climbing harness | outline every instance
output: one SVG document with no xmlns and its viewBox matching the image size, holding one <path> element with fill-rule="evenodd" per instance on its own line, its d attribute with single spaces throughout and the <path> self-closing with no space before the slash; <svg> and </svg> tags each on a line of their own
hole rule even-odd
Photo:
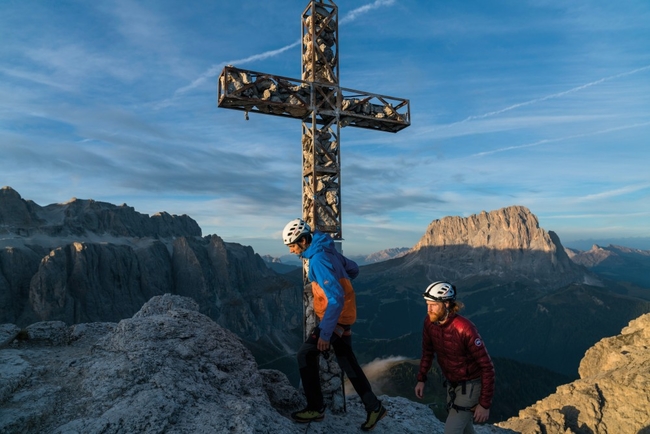
<svg viewBox="0 0 650 434">
<path fill-rule="evenodd" d="M 447 404 L 447 409 L 448 413 L 451 409 L 453 409 L 459 412 L 462 411 L 474 412 L 475 406 L 469 407 L 462 406 L 455 404 L 456 394 L 456 388 L 461 385 L 461 394 L 464 395 L 467 393 L 466 386 L 468 382 L 472 383 L 478 380 L 468 380 L 470 381 L 451 382 L 445 381 L 445 384 L 448 388 L 449 400 Z"/>
</svg>

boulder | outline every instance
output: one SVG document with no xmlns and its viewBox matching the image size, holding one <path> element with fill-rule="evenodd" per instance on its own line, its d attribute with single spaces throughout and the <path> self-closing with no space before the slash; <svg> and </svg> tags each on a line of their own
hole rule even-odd
<svg viewBox="0 0 650 434">
<path fill-rule="evenodd" d="M 605 433 L 632 434 L 646 433 L 650 428 L 650 347 L 650 314 L 645 314 L 629 323 L 622 331 L 620 335 L 602 339 L 586 352 L 579 369 L 580 379 L 569 384 L 558 387 L 554 394 L 519 412 L 518 417 L 499 423 L 498 426 L 529 434 Z"/>
</svg>

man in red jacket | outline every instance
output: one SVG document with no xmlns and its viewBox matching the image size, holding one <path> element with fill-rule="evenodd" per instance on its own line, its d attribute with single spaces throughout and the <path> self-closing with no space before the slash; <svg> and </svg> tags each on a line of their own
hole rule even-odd
<svg viewBox="0 0 650 434">
<path fill-rule="evenodd" d="M 456 300 L 456 287 L 448 282 L 437 281 L 428 286 L 423 295 L 426 301 L 428 314 L 424 321 L 422 345 L 422 354 L 415 393 L 418 398 L 422 398 L 425 383 L 435 355 L 446 381 L 448 417 L 445 423 L 445 434 L 474 434 L 473 421 L 480 423 L 487 421 L 494 392 L 495 374 L 493 363 L 474 324 L 464 317 L 457 314 L 464 305 Z"/>
</svg>

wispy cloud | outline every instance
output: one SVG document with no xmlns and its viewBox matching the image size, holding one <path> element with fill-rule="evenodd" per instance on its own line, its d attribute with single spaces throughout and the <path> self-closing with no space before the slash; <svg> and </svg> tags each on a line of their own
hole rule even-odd
<svg viewBox="0 0 650 434">
<path fill-rule="evenodd" d="M 639 68 L 599 79 L 586 84 L 575 87 L 565 91 L 545 96 L 509 106 L 499 110 L 489 112 L 479 115 L 473 115 L 459 121 L 448 124 L 436 129 L 447 128 L 475 120 L 499 115 L 506 112 L 522 107 L 534 104 L 548 100 L 561 97 L 573 93 L 577 92 L 602 83 L 648 70 L 650 70 L 650 64 Z"/>
<path fill-rule="evenodd" d="M 470 155 L 470 157 L 486 156 L 487 155 L 503 152 L 525 148 L 533 147 L 545 144 L 563 141 L 577 138 L 588 137 L 618 131 L 641 127 L 650 125 L 650 121 L 647 122 L 639 123 L 616 127 L 585 133 L 566 136 L 558 138 L 540 140 L 532 143 L 512 146 L 505 147 L 489 151 L 486 151 Z"/>
<path fill-rule="evenodd" d="M 546 215 L 543 217 L 546 219 L 556 219 L 563 220 L 567 219 L 582 220 L 590 218 L 614 217 L 618 218 L 622 216 L 629 217 L 640 217 L 649 216 L 650 212 L 630 212 L 626 213 L 592 213 L 570 214 Z"/>
<path fill-rule="evenodd" d="M 625 195 L 650 188 L 650 183 L 643 183 L 645 184 L 632 185 L 612 190 L 602 192 L 595 194 L 591 194 L 580 198 L 576 198 L 575 201 L 582 202 L 600 200 Z"/>
<path fill-rule="evenodd" d="M 380 8 L 386 6 L 390 6 L 394 4 L 396 0 L 376 0 L 374 3 L 362 6 L 351 11 L 344 15 L 344 17 L 339 20 L 339 24 L 343 24 L 354 21 L 356 19 L 360 16 L 369 12 L 375 9 Z"/>
<path fill-rule="evenodd" d="M 72 91 L 74 88 L 55 79 L 53 79 L 49 76 L 44 74 L 0 67 L 0 73 L 9 76 L 22 80 L 28 81 L 51 87 L 60 89 L 66 91 Z"/>
</svg>

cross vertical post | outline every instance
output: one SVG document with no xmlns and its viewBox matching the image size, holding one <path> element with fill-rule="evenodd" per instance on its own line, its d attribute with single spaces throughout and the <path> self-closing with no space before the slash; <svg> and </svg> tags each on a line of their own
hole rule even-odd
<svg viewBox="0 0 650 434">
<path fill-rule="evenodd" d="M 338 8 L 332 0 L 311 0 L 302 15 L 302 79 L 300 80 L 227 66 L 221 72 L 218 82 L 218 106 L 247 112 L 256 112 L 302 120 L 302 218 L 313 228 L 331 235 L 337 247 L 341 252 L 342 230 L 340 133 L 341 127 L 350 126 L 396 133 L 410 125 L 410 105 L 408 100 L 339 87 Z M 333 357 L 321 361 L 321 380 L 324 399 L 329 408 L 335 412 L 345 410 L 345 398 L 342 393 L 342 374 Z M 313 297 L 310 291 L 305 291 L 303 301 L 303 338 L 318 324 L 313 311 Z M 308 264 L 304 260 L 303 267 L 304 284 L 308 284 L 306 271 Z"/>
</svg>

